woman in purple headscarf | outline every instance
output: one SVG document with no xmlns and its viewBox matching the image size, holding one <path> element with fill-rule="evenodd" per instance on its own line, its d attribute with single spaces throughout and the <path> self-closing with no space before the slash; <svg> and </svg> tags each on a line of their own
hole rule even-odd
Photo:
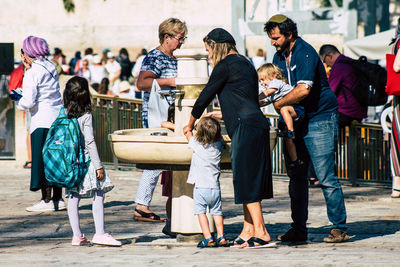
<svg viewBox="0 0 400 267">
<path fill-rule="evenodd" d="M 31 139 L 32 161 L 30 191 L 36 191 L 40 189 L 42 193 L 42 200 L 30 207 L 25 210 L 32 212 L 51 211 L 65 209 L 65 204 L 61 196 L 62 188 L 47 186 L 44 171 L 44 167 L 42 155 L 42 149 L 49 129 L 51 125 L 57 117 L 62 106 L 59 82 L 59 77 L 56 68 L 46 57 L 49 53 L 49 48 L 46 41 L 40 37 L 30 36 L 23 41 L 23 47 L 21 50 L 21 59 L 26 69 L 23 81 L 23 91 L 22 96 L 17 103 L 17 108 L 21 110 L 29 110 L 31 114 L 31 124 L 30 128 L 31 134 Z M 53 199 L 50 195 L 53 187 Z"/>
</svg>

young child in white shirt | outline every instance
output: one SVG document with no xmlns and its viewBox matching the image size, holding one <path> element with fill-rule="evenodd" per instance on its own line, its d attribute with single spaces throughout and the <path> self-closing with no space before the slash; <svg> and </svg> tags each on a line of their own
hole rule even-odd
<svg viewBox="0 0 400 267">
<path fill-rule="evenodd" d="M 224 236 L 220 186 L 219 182 L 221 153 L 225 148 L 225 144 L 222 139 L 221 132 L 221 127 L 216 119 L 209 117 L 202 117 L 196 126 L 195 136 L 190 132 L 185 133 L 186 137 L 189 142 L 189 146 L 194 152 L 192 158 L 189 175 L 187 183 L 194 184 L 193 198 L 194 200 L 194 214 L 198 215 L 198 219 L 201 227 L 204 238 L 197 246 L 201 248 L 219 246 L 230 246 Z M 208 221 L 206 214 L 207 207 L 212 215 L 217 229 L 217 238 L 215 239 L 211 234 Z"/>
<path fill-rule="evenodd" d="M 266 63 L 257 70 L 259 81 L 264 88 L 262 93 L 259 96 L 260 106 L 264 106 L 276 102 L 293 90 L 293 87 L 287 83 L 287 81 L 279 67 L 271 63 Z M 288 153 L 291 161 L 288 165 L 295 166 L 303 163 L 298 158 L 296 148 L 293 140 L 295 136 L 294 130 L 296 125 L 303 121 L 304 117 L 304 107 L 297 104 L 289 105 L 283 106 L 280 110 L 280 116 L 278 122 L 278 126 L 284 138 Z"/>
</svg>

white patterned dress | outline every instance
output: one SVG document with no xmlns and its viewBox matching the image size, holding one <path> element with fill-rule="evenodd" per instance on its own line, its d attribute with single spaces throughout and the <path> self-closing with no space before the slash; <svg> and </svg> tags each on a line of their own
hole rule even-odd
<svg viewBox="0 0 400 267">
<path fill-rule="evenodd" d="M 86 158 L 90 158 L 91 162 L 90 163 L 89 169 L 85 177 L 78 187 L 72 188 L 66 190 L 66 194 L 68 197 L 72 193 L 78 193 L 81 198 L 92 198 L 96 190 L 101 190 L 105 193 L 113 189 L 114 186 L 111 181 L 99 157 L 96 144 L 93 133 L 93 121 L 91 113 L 87 113 L 78 118 L 78 123 L 85 140 L 85 152 Z M 105 174 L 103 180 L 97 180 L 96 175 L 96 170 L 101 169 L 99 168 L 103 168 Z"/>
</svg>

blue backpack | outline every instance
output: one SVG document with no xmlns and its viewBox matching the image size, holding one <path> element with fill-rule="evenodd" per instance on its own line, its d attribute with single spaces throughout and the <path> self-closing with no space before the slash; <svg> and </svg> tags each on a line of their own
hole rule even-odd
<svg viewBox="0 0 400 267">
<path fill-rule="evenodd" d="M 79 125 L 76 118 L 69 119 L 65 111 L 65 108 L 62 108 L 57 118 L 53 123 L 48 132 L 42 152 L 44 165 L 45 176 L 50 186 L 54 186 L 70 188 L 78 186 L 85 176 L 88 170 L 90 162 L 90 159 L 86 160 L 84 150 L 84 139 L 79 128 Z"/>
</svg>

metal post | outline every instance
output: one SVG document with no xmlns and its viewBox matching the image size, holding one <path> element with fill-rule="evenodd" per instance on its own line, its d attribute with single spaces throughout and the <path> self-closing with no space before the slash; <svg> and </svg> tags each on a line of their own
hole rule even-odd
<svg viewBox="0 0 400 267">
<path fill-rule="evenodd" d="M 356 183 L 357 177 L 357 143 L 356 128 L 352 123 L 349 127 L 349 134 L 347 146 L 348 146 L 347 154 L 348 164 L 348 177 L 352 184 L 352 186 L 356 186 L 358 184 Z"/>
<path fill-rule="evenodd" d="M 113 99 L 112 113 L 111 120 L 111 132 L 113 132 L 119 129 L 119 100 L 118 102 L 119 97 L 117 96 L 116 95 Z M 115 155 L 114 153 L 113 155 L 113 165 L 115 170 L 119 169 L 118 168 L 118 160 Z"/>
</svg>

